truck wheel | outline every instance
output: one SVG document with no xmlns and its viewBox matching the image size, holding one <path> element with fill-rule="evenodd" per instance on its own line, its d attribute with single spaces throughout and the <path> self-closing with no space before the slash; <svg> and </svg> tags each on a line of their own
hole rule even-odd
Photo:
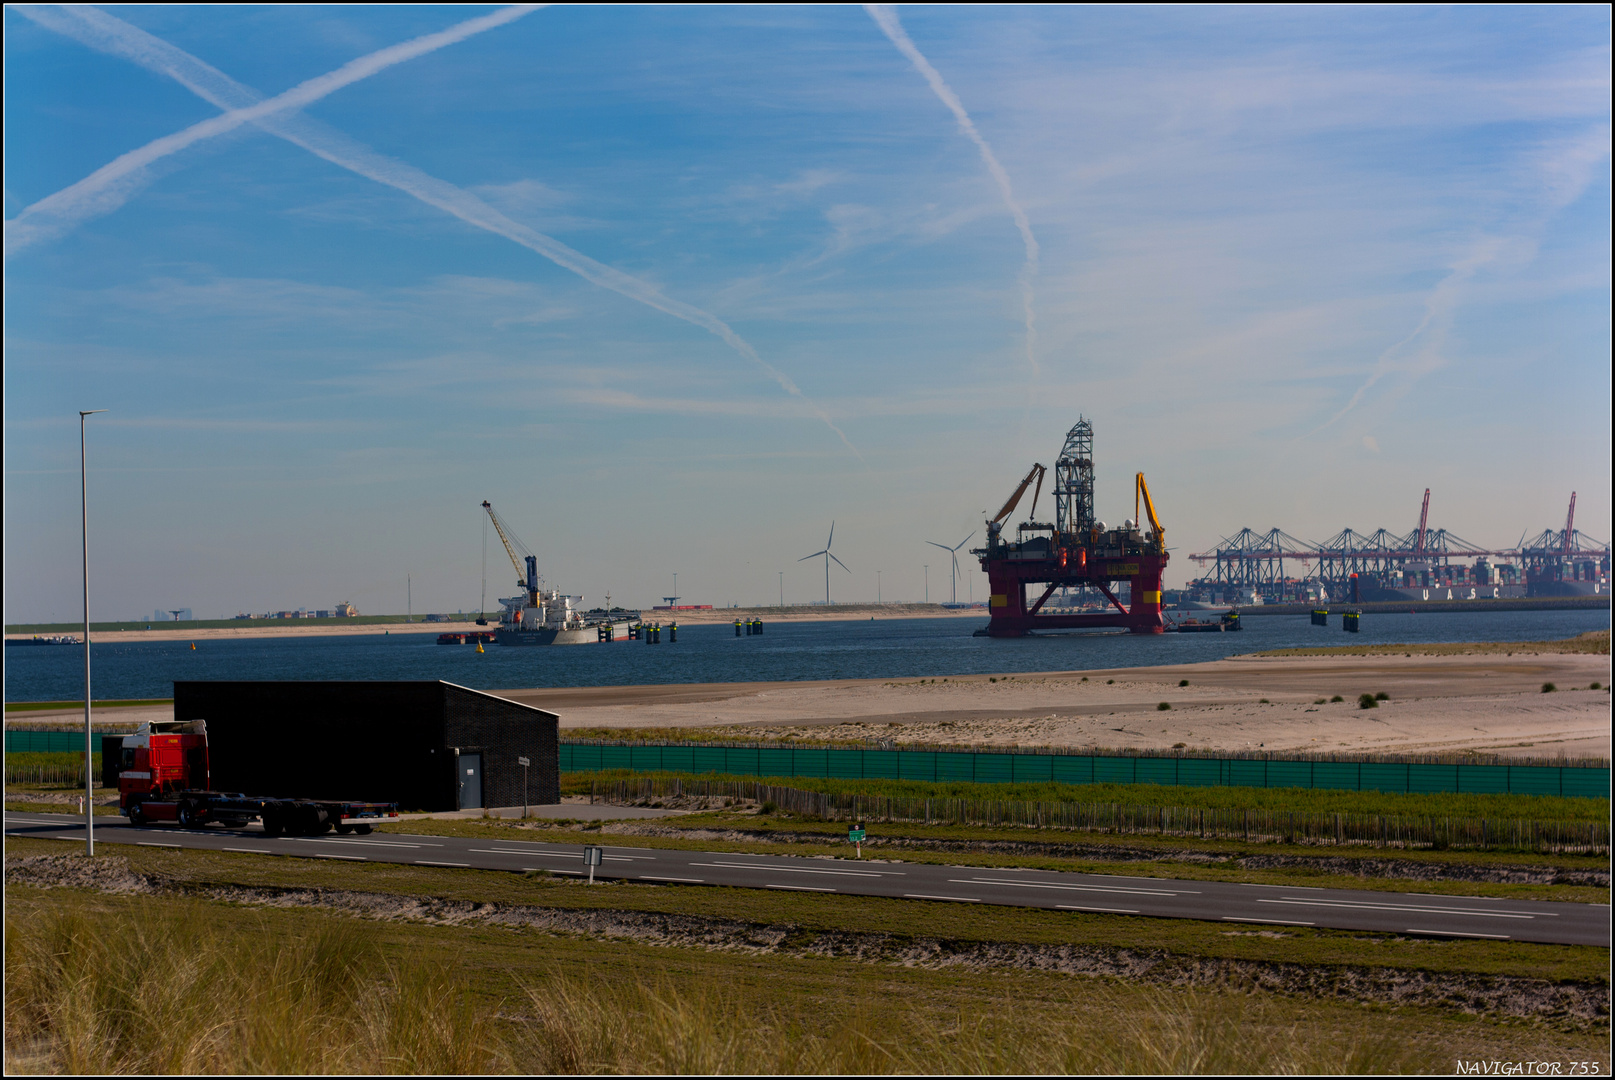
<svg viewBox="0 0 1615 1080">
<path fill-rule="evenodd" d="M 372 831 L 372 826 L 368 824 L 358 824 L 353 826 L 354 831 L 359 835 L 369 835 Z"/>
<path fill-rule="evenodd" d="M 176 812 L 176 822 L 183 828 L 193 828 L 195 824 L 195 810 L 189 802 L 180 802 Z"/>
<path fill-rule="evenodd" d="M 131 825 L 139 827 L 146 825 L 147 821 L 145 814 L 140 803 L 136 802 L 128 808 L 128 819 Z"/>
<path fill-rule="evenodd" d="M 354 826 L 347 824 L 336 824 L 334 827 L 337 834 L 342 835 L 346 835 L 351 834 L 354 830 Z"/>
<path fill-rule="evenodd" d="M 263 831 L 266 836 L 279 836 L 283 830 L 283 825 L 278 815 L 264 814 L 261 819 Z"/>
</svg>

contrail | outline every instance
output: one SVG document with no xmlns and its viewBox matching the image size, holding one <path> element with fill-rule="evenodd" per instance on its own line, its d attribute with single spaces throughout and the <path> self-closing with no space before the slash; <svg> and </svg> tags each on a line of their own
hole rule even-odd
<svg viewBox="0 0 1615 1080">
<path fill-rule="evenodd" d="M 911 62 L 928 83 L 935 94 L 952 112 L 961 130 L 976 146 L 987 169 L 997 184 L 1023 241 L 1026 259 L 1019 279 L 1021 287 L 1026 335 L 1027 359 L 1035 379 L 1040 374 L 1040 367 L 1036 358 L 1036 331 L 1033 282 L 1038 270 L 1040 250 L 1024 211 L 1015 197 L 1009 177 L 989 145 L 976 127 L 957 96 L 911 40 L 902 26 L 895 8 L 889 5 L 865 4 L 865 9 L 892 42 Z"/>
<path fill-rule="evenodd" d="M 1460 289 L 1477 271 L 1495 258 L 1500 244 L 1496 241 L 1486 241 L 1476 245 L 1467 256 L 1453 265 L 1449 273 L 1426 298 L 1424 316 L 1409 334 L 1383 351 L 1377 359 L 1373 371 L 1343 407 L 1309 434 L 1316 434 L 1330 427 L 1355 408 L 1379 381 L 1394 371 L 1393 358 L 1406 346 L 1434 327 L 1434 340 L 1426 350 L 1439 349 L 1445 340 L 1446 325 L 1458 303 Z"/>
<path fill-rule="evenodd" d="M 285 111 L 303 108 L 346 86 L 394 66 L 514 20 L 536 9 L 532 4 L 511 7 L 360 57 L 325 75 L 310 79 L 275 97 L 231 110 L 127 153 L 77 183 L 30 206 L 5 224 L 5 257 L 33 243 L 58 234 L 89 217 L 108 213 L 122 205 L 144 179 L 145 170 L 156 162 L 198 142 Z M 19 9 L 43 25 L 51 25 L 35 10 Z"/>
<path fill-rule="evenodd" d="M 475 195 L 408 164 L 381 154 L 307 115 L 263 108 L 280 98 L 264 100 L 260 94 L 169 43 L 97 9 L 74 7 L 49 12 L 44 18 L 36 8 L 23 11 L 35 21 L 98 50 L 127 58 L 146 68 L 171 77 L 210 103 L 227 110 L 223 117 L 243 116 L 251 123 L 341 167 L 401 191 L 477 227 L 516 242 L 591 282 L 709 331 L 768 374 L 789 394 L 799 399 L 863 462 L 863 456 L 824 410 L 808 397 L 786 374 L 762 359 L 753 346 L 722 320 L 698 307 L 667 297 L 651 285 L 597 261 L 548 236 L 511 219 Z"/>
</svg>

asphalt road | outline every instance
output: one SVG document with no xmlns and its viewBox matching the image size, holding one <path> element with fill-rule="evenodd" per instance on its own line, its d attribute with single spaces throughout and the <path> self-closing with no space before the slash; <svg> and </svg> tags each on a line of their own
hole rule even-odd
<svg viewBox="0 0 1615 1080">
<path fill-rule="evenodd" d="M 1284 926 L 1309 926 L 1393 934 L 1611 946 L 1610 906 L 1412 893 L 1382 892 L 938 865 L 843 858 L 775 856 L 609 846 L 596 878 L 832 893 Z M 266 837 L 256 825 L 244 830 L 160 826 L 134 827 L 121 818 L 97 818 L 96 842 L 357 861 L 586 876 L 581 845 L 384 833 L 365 836 Z M 5 833 L 10 836 L 83 841 L 83 822 L 65 815 L 6 812 Z"/>
</svg>

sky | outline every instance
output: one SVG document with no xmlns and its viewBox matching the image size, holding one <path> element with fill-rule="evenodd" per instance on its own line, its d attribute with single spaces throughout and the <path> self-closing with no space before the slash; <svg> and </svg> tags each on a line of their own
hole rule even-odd
<svg viewBox="0 0 1615 1080">
<path fill-rule="evenodd" d="M 1145 472 L 1172 552 L 1169 587 L 1199 572 L 1189 557 L 1248 525 L 1321 541 L 1343 528 L 1411 530 L 1428 486 L 1432 524 L 1489 547 L 1562 525 L 1572 489 L 1580 529 L 1610 539 L 1610 12 L 1605 6 L 1420 8 L 992 7 L 189 7 L 5 8 L 4 621 L 73 621 L 81 606 L 78 410 L 107 409 L 87 421 L 91 618 L 122 619 L 185 606 L 201 618 L 351 602 L 366 614 L 475 610 L 482 598 L 486 498 L 538 558 L 547 584 L 594 602 L 651 605 L 676 589 L 686 603 L 801 603 L 824 598 L 823 548 L 834 521 L 833 600 L 950 600 L 947 547 L 979 532 L 1034 461 L 1050 466 L 1079 414 L 1094 423 L 1099 517 L 1131 517 L 1134 472 Z M 487 534 L 487 605 L 514 590 L 515 572 Z M 986 599 L 986 576 L 962 557 L 958 599 Z"/>
</svg>

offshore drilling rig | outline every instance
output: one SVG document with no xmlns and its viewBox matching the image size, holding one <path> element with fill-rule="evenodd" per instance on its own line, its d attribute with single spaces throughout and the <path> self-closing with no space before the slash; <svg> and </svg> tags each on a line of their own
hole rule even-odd
<svg viewBox="0 0 1615 1080">
<path fill-rule="evenodd" d="M 1162 577 L 1169 557 L 1143 474 L 1136 474 L 1135 517 L 1114 530 L 1094 517 L 1093 425 L 1081 416 L 1069 433 L 1056 463 L 1053 490 L 1055 522 L 1037 522 L 1036 509 L 1046 471 L 1043 465 L 1035 464 L 996 516 L 986 523 L 987 546 L 972 550 L 990 579 L 989 625 L 978 633 L 996 637 L 1019 637 L 1032 630 L 1119 627 L 1142 634 L 1163 632 Z M 1116 611 L 1038 614 L 1057 589 L 1085 586 L 1099 590 Z M 1015 540 L 1005 540 L 1002 529 L 1029 487 L 1035 485 L 1028 519 L 1015 527 Z M 1129 607 L 1124 607 L 1110 586 L 1121 579 L 1130 582 Z M 1041 594 L 1028 606 L 1027 585 L 1041 586 Z M 1140 532 L 1138 507 L 1147 513 L 1150 531 Z"/>
</svg>

